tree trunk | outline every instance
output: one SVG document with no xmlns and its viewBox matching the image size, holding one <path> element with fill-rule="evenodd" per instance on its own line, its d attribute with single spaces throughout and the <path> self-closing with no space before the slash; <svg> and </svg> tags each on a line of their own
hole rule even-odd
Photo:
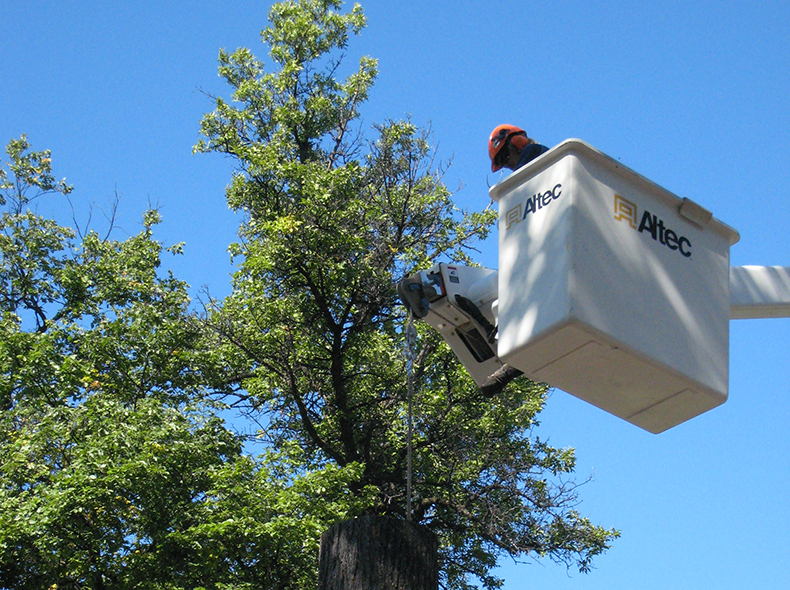
<svg viewBox="0 0 790 590">
<path fill-rule="evenodd" d="M 424 527 L 402 520 L 372 515 L 337 523 L 322 535 L 320 546 L 318 590 L 438 590 L 438 540 L 435 535 Z"/>
</svg>

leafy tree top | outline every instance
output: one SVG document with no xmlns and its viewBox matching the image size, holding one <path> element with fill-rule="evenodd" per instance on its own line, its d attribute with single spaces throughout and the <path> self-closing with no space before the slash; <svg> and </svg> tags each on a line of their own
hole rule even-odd
<svg viewBox="0 0 790 590">
<path fill-rule="evenodd" d="M 209 304 L 207 325 L 214 335 L 214 390 L 225 400 L 247 409 L 263 426 L 261 436 L 275 449 L 295 444 L 303 451 L 303 472 L 327 465 L 363 467 L 348 488 L 355 493 L 376 491 L 365 511 L 404 517 L 406 504 L 406 387 L 403 333 L 404 311 L 395 295 L 395 284 L 407 272 L 430 265 L 436 258 L 467 262 L 475 240 L 486 235 L 494 219 L 494 213 L 457 211 L 429 143 L 430 135 L 409 121 L 390 120 L 366 130 L 359 114 L 375 80 L 376 60 L 363 56 L 355 70 L 339 82 L 349 36 L 361 31 L 365 21 L 359 5 L 342 14 L 337 0 L 297 0 L 273 5 L 262 38 L 270 50 L 272 72 L 247 49 L 219 53 L 219 71 L 232 90 L 230 102 L 217 96 L 214 111 L 204 116 L 197 151 L 222 153 L 231 156 L 237 168 L 226 194 L 230 206 L 246 214 L 232 252 L 240 260 L 231 296 Z M 498 556 L 545 556 L 588 569 L 594 556 L 604 551 L 617 532 L 597 527 L 576 512 L 576 486 L 566 478 L 574 469 L 573 450 L 552 448 L 533 433 L 547 388 L 522 378 L 496 398 L 485 398 L 438 336 L 423 329 L 415 362 L 415 517 L 442 538 L 444 579 L 448 587 L 465 588 L 474 575 L 489 589 L 501 583 L 490 573 Z"/>
</svg>

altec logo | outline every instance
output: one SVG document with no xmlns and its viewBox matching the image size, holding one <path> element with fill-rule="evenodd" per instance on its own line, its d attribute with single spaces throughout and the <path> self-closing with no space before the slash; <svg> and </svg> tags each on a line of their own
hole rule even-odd
<svg viewBox="0 0 790 590">
<path fill-rule="evenodd" d="M 674 231 L 666 226 L 663 220 L 646 210 L 643 213 L 637 227 L 638 212 L 635 204 L 615 193 L 614 204 L 614 216 L 615 220 L 626 222 L 634 229 L 641 233 L 646 233 L 654 240 L 671 250 L 677 251 L 685 257 L 690 258 L 692 254 L 691 249 L 691 243 L 686 237 L 680 236 Z"/>
<path fill-rule="evenodd" d="M 506 229 L 507 229 L 523 220 L 530 213 L 534 213 L 539 210 L 550 205 L 555 200 L 559 199 L 562 193 L 562 184 L 557 184 L 552 189 L 536 193 L 531 197 L 527 199 L 525 206 L 521 203 L 507 211 L 505 215 Z"/>
</svg>

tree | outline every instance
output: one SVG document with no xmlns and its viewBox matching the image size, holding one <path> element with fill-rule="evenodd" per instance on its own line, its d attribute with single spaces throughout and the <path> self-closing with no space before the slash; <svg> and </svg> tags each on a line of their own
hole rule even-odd
<svg viewBox="0 0 790 590">
<path fill-rule="evenodd" d="M 230 297 L 209 304 L 206 324 L 215 336 L 212 385 L 218 396 L 256 416 L 272 449 L 296 445 L 303 451 L 302 474 L 331 466 L 356 469 L 348 490 L 371 501 L 356 505 L 358 512 L 406 518 L 406 387 L 403 334 L 404 312 L 394 292 L 398 278 L 439 258 L 469 263 L 469 248 L 489 231 L 494 213 L 457 211 L 429 143 L 430 135 L 407 120 L 375 125 L 371 137 L 361 123 L 359 111 L 373 86 L 378 64 L 367 56 L 339 82 L 350 35 L 359 33 L 366 23 L 360 6 L 340 14 L 340 0 L 292 0 L 273 5 L 263 37 L 275 69 L 269 73 L 248 49 L 219 53 L 219 72 L 233 90 L 231 102 L 215 96 L 216 110 L 204 116 L 197 151 L 229 154 L 238 166 L 226 194 L 229 205 L 246 214 L 232 252 L 240 260 Z M 415 361 L 414 519 L 440 535 L 443 583 L 450 588 L 466 588 L 476 576 L 487 589 L 501 585 L 491 572 L 499 556 L 545 556 L 586 570 L 618 533 L 596 526 L 576 512 L 576 485 L 566 477 L 574 470 L 574 450 L 552 448 L 533 433 L 546 396 L 546 387 L 521 378 L 492 400 L 484 397 L 446 346 L 431 332 L 421 328 L 420 348 Z"/>
<path fill-rule="evenodd" d="M 0 588 L 224 588 L 304 588 L 311 582 L 318 535 L 331 523 L 370 503 L 364 494 L 351 495 L 348 486 L 359 479 L 358 467 L 329 467 L 302 475 L 292 465 L 301 465 L 299 450 L 286 445 L 257 459 L 242 454 L 242 439 L 227 429 L 216 415 L 218 408 L 204 399 L 202 325 L 191 315 L 185 283 L 158 271 L 164 246 L 152 237 L 158 213 L 146 212 L 141 233 L 119 242 L 89 232 L 79 240 L 75 231 L 28 210 L 32 200 L 67 195 L 72 188 L 53 177 L 49 152 L 33 152 L 24 136 L 8 143 L 8 163 L 0 171 L 0 294 Z"/>
</svg>

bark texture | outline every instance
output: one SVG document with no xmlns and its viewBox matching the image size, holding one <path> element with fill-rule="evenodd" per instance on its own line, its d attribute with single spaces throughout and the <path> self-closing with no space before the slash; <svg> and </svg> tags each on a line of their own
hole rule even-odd
<svg viewBox="0 0 790 590">
<path fill-rule="evenodd" d="M 336 524 L 322 535 L 320 546 L 318 590 L 438 590 L 438 540 L 435 535 L 425 528 L 408 521 L 373 515 L 369 515 Z"/>
</svg>

